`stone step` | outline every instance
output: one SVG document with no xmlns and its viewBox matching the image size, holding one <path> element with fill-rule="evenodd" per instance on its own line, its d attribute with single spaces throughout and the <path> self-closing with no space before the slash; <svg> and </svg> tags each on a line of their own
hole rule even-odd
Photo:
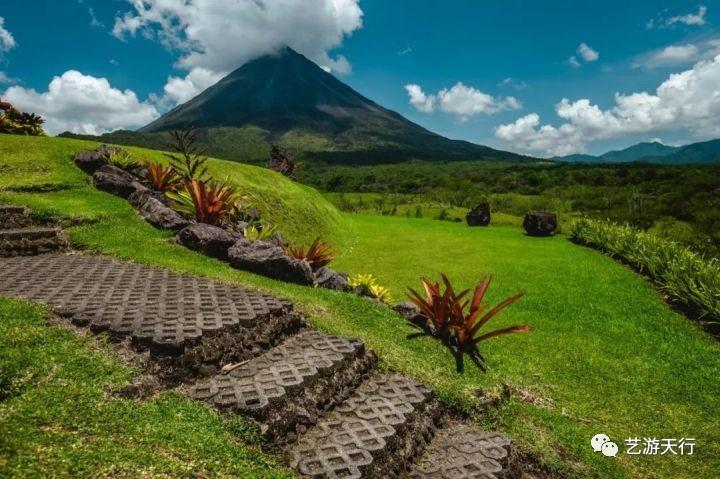
<svg viewBox="0 0 720 479">
<path fill-rule="evenodd" d="M 268 438 L 279 444 L 291 442 L 301 433 L 316 424 L 319 415 L 345 400 L 375 365 L 375 355 L 366 351 L 363 341 L 349 340 L 315 331 L 304 331 L 258 357 L 224 374 L 199 382 L 190 388 L 190 396 L 209 402 L 220 409 L 251 415 L 262 422 L 262 428 Z"/>
<path fill-rule="evenodd" d="M 422 453 L 441 414 L 439 405 L 428 387 L 403 376 L 395 374 L 376 374 L 360 386 L 348 400 L 320 420 L 316 427 L 310 430 L 288 449 L 290 464 L 302 475 L 329 478 L 378 478 L 397 477 L 408 469 L 413 458 Z"/>
<path fill-rule="evenodd" d="M 0 230 L 7 230 L 12 229 L 25 228 L 33 225 L 33 221 L 29 214 L 29 210 L 25 207 L 21 206 L 5 205 L 0 205 Z"/>
<path fill-rule="evenodd" d="M 66 244 L 62 231 L 57 228 L 31 227 L 29 228 L 0 230 L 0 256 L 6 257 L 15 256 L 28 256 L 51 252 L 63 248 Z"/>
<path fill-rule="evenodd" d="M 57 310 L 59 314 L 70 317 L 76 325 L 88 327 L 95 332 L 107 332 L 112 339 L 129 341 L 137 351 L 149 351 L 155 367 L 154 373 L 167 383 L 176 384 L 192 377 L 216 374 L 219 365 L 253 358 L 302 328 L 304 323 L 299 315 L 292 313 L 292 303 L 262 293 L 244 290 L 227 284 L 144 265 L 114 260 L 102 256 L 84 255 L 47 254 L 33 257 L 17 257 L 0 259 L 0 270 L 4 273 L 0 285 L 0 294 L 44 302 Z"/>
<path fill-rule="evenodd" d="M 502 461 L 508 456 L 508 448 L 510 441 L 504 436 L 498 433 L 492 433 L 473 428 L 461 423 L 448 424 L 441 430 L 437 434 L 428 447 L 425 453 L 411 468 L 406 477 L 412 479 L 497 479 L 496 473 L 503 471 Z"/>
</svg>

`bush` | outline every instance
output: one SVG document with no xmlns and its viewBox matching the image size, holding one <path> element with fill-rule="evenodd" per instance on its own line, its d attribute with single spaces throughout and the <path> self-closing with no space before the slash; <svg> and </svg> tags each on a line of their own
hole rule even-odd
<svg viewBox="0 0 720 479">
<path fill-rule="evenodd" d="M 667 295 L 680 302 L 695 308 L 704 316 L 709 316 L 716 320 L 720 319 L 720 264 L 717 259 L 707 259 L 687 248 L 649 233 L 640 232 L 630 227 L 584 218 L 573 222 L 571 229 L 571 238 L 574 242 L 593 247 L 624 260 L 652 278 Z"/>
<path fill-rule="evenodd" d="M 7 102 L 0 101 L 0 133 L 35 136 L 44 136 L 45 133 L 42 127 L 44 120 L 39 116 L 32 113 L 19 112 L 13 105 Z"/>
</svg>

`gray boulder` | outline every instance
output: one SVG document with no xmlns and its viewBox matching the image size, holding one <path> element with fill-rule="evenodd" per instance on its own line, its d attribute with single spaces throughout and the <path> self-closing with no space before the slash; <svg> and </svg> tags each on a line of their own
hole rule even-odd
<svg viewBox="0 0 720 479">
<path fill-rule="evenodd" d="M 348 285 L 348 276 L 342 272 L 337 272 L 326 266 L 315 272 L 315 285 L 323 288 L 341 291 L 348 291 L 351 289 Z"/>
<path fill-rule="evenodd" d="M 88 174 L 93 174 L 101 167 L 107 164 L 106 159 L 97 151 L 88 151 L 77 154 L 74 158 L 74 163 L 83 171 Z"/>
<path fill-rule="evenodd" d="M 480 226 L 484 227 L 489 225 L 491 220 L 491 215 L 489 203 L 483 202 L 478 205 L 466 214 L 466 218 L 467 224 L 472 227 Z"/>
<path fill-rule="evenodd" d="M 93 175 L 93 182 L 96 188 L 127 199 L 132 194 L 138 191 L 147 190 L 145 186 L 141 184 L 135 176 L 119 168 L 112 165 L 102 165 Z"/>
<path fill-rule="evenodd" d="M 528 212 L 525 216 L 523 226 L 529 236 L 543 237 L 552 235 L 555 231 L 557 229 L 558 223 L 557 215 L 555 213 L 543 212 Z"/>
<path fill-rule="evenodd" d="M 169 203 L 167 197 L 161 192 L 148 189 L 140 190 L 133 193 L 128 197 L 128 201 L 132 205 L 137 209 L 138 209 L 144 205 L 148 198 L 153 198 L 163 204 L 167 206 Z"/>
<path fill-rule="evenodd" d="M 261 241 L 253 241 L 246 238 L 241 238 L 228 250 L 228 259 L 233 267 L 283 281 L 306 285 L 312 285 L 314 280 L 312 271 L 308 262 L 289 257 L 281 248 L 269 242 Z"/>
<path fill-rule="evenodd" d="M 137 208 L 139 214 L 147 221 L 155 227 L 160 228 L 174 230 L 179 230 L 188 226 L 191 223 L 181 215 L 152 196 L 149 196 L 141 206 Z"/>
<path fill-rule="evenodd" d="M 394 306 L 392 309 L 397 312 L 404 317 L 410 322 L 419 326 L 424 327 L 427 321 L 427 318 L 415 304 L 410 302 L 405 302 Z"/>
<path fill-rule="evenodd" d="M 200 223 L 187 226 L 179 232 L 176 238 L 179 243 L 192 250 L 200 252 L 208 256 L 224 260 L 228 260 L 228 250 L 238 241 L 243 237 L 238 234 L 229 232 L 219 227 Z"/>
</svg>

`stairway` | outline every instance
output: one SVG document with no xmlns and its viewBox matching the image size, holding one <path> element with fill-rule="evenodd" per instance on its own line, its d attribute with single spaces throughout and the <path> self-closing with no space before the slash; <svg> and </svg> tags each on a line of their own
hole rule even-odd
<svg viewBox="0 0 720 479">
<path fill-rule="evenodd" d="M 502 473 L 507 458 L 509 441 L 500 434 L 484 432 L 454 417 L 435 398 L 431 388 L 400 374 L 376 371 L 376 357 L 360 340 L 350 340 L 309 329 L 288 301 L 203 278 L 184 275 L 157 268 L 98 256 L 54 254 L 0 258 L 0 294 L 46 303 L 77 325 L 108 334 L 111 339 L 127 341 L 139 353 L 148 354 L 153 372 L 166 387 L 175 387 L 227 414 L 244 414 L 257 420 L 266 438 L 279 446 L 288 462 L 300 475 L 319 478 L 462 478 L 493 479 Z"/>
<path fill-rule="evenodd" d="M 32 219 L 27 208 L 19 206 L 0 205 L 0 257 L 35 255 L 55 251 L 64 247 L 66 243 L 62 231 L 58 228 L 40 226 Z"/>
</svg>

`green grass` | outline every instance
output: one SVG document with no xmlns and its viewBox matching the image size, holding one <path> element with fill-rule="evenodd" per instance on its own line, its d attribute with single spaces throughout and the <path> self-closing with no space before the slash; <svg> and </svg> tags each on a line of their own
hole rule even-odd
<svg viewBox="0 0 720 479">
<path fill-rule="evenodd" d="M 443 400 L 458 406 L 485 425 L 505 430 L 522 450 L 534 454 L 549 468 L 572 477 L 616 478 L 699 478 L 720 476 L 720 436 L 716 414 L 720 407 L 717 371 L 720 366 L 720 347 L 685 318 L 669 310 L 652 287 L 629 269 L 592 250 L 579 247 L 560 237 L 544 239 L 526 237 L 518 228 L 498 227 L 475 229 L 448 222 L 374 216 L 340 215 L 312 191 L 307 199 L 293 204 L 297 212 L 280 225 L 303 239 L 314 237 L 313 224 L 327 224 L 324 218 L 312 218 L 319 207 L 336 215 L 339 231 L 329 233 L 343 251 L 333 265 L 351 273 L 372 273 L 400 299 L 406 286 L 419 286 L 419 277 L 444 272 L 465 288 L 487 273 L 495 276 L 488 299 L 495 302 L 522 289 L 528 296 L 493 320 L 494 327 L 525 322 L 535 329 L 530 334 L 498 338 L 482 345 L 491 369 L 484 375 L 469 364 L 464 375 L 457 375 L 452 357 L 431 339 L 408 340 L 405 336 L 412 331 L 398 316 L 387 309 L 353 295 L 289 285 L 246 273 L 174 245 L 168 233 L 151 228 L 122 200 L 86 187 L 81 174 L 68 165 L 68 152 L 87 144 L 54 139 L 33 140 L 33 158 L 45 158 L 48 166 L 41 176 L 20 156 L 28 140 L 0 137 L 0 170 L 5 160 L 16 166 L 13 174 L 0 180 L 6 187 L 0 202 L 28 204 L 40 212 L 89 220 L 68 228 L 71 243 L 122 258 L 154 264 L 264 290 L 290 298 L 322 330 L 362 338 L 381 355 L 383 366 L 408 373 L 432 385 Z M 591 452 L 589 438 L 601 431 L 620 443 L 627 437 L 697 437 L 697 454 L 690 457 L 628 457 L 609 459 Z M 481 414 L 476 391 L 498 396 L 505 382 L 553 403 L 547 408 L 519 400 L 516 396 L 488 414 Z M 75 185 L 71 189 L 42 193 L 15 192 L 17 184 L 31 185 L 47 182 L 49 177 Z M 235 181 L 256 181 L 250 168 Z M 282 181 L 274 174 L 258 170 L 272 183 Z M 203 460 L 207 452 L 200 448 L 194 459 Z M 66 451 L 57 451 L 53 460 L 62 461 Z M 195 418 L 187 417 L 183 427 L 192 427 Z M 284 195 L 284 188 L 278 188 L 270 194 Z"/>
<path fill-rule="evenodd" d="M 116 360 L 108 346 L 64 329 L 46 326 L 46 312 L 44 308 L 13 300 L 0 299 L 0 320 L 3 330 L 0 353 L 0 477 L 21 479 L 56 477 L 105 477 L 122 478 L 155 477 L 181 478 L 214 477 L 280 478 L 293 477 L 261 452 L 248 424 L 241 420 L 223 422 L 210 408 L 170 392 L 142 402 L 120 398 L 112 392 L 128 382 L 134 371 Z"/>
</svg>

